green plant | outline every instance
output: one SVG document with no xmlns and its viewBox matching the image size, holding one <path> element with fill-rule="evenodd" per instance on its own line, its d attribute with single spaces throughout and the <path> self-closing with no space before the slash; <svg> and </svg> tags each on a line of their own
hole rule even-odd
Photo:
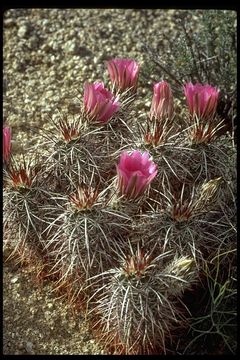
<svg viewBox="0 0 240 360">
<path fill-rule="evenodd" d="M 185 345 L 184 354 L 192 354 L 198 348 L 200 343 L 205 345 L 205 349 L 204 353 L 223 354 L 235 354 L 237 345 L 237 318 L 236 307 L 237 301 L 236 278 L 236 266 L 234 263 L 236 249 L 223 252 L 219 250 L 218 254 L 207 263 L 206 262 L 203 271 L 205 281 L 206 291 L 204 295 L 204 302 L 201 306 L 201 311 L 198 310 L 196 315 L 191 320 L 189 331 L 191 334 L 191 340 Z M 222 266 L 225 270 L 225 275 L 221 268 Z"/>
</svg>

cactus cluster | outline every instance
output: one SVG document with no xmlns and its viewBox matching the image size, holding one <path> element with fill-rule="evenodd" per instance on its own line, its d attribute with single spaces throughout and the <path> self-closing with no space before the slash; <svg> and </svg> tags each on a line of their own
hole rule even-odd
<svg viewBox="0 0 240 360">
<path fill-rule="evenodd" d="M 168 82 L 162 81 L 154 85 L 152 103 L 149 112 L 137 117 L 135 107 L 137 95 L 137 83 L 140 67 L 136 61 L 129 59 L 112 59 L 106 64 L 112 86 L 111 91 L 101 82 L 85 84 L 81 110 L 78 115 L 52 119 L 47 130 L 43 130 L 43 150 L 36 151 L 30 162 L 26 155 L 19 159 L 11 153 L 11 131 L 9 127 L 4 128 L 3 158 L 4 164 L 4 244 L 8 244 L 19 257 L 41 262 L 49 275 L 56 279 L 56 288 L 71 284 L 74 302 L 84 298 L 86 314 L 94 324 L 95 332 L 113 353 L 139 354 L 167 353 L 166 345 L 171 339 L 175 328 L 186 326 L 190 315 L 182 301 L 183 293 L 201 280 L 201 267 L 221 249 L 225 250 L 235 246 L 235 203 L 236 185 L 235 150 L 232 133 L 222 131 L 224 121 L 216 112 L 219 90 L 209 85 L 187 83 L 181 90 L 188 101 L 182 102 L 180 112 L 174 104 L 174 95 Z"/>
</svg>

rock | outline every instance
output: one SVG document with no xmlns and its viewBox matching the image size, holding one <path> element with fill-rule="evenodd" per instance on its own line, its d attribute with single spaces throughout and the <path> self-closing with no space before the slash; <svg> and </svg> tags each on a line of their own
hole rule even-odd
<svg viewBox="0 0 240 360">
<path fill-rule="evenodd" d="M 29 25 L 28 27 L 25 23 L 25 25 L 22 25 L 19 29 L 17 35 L 21 38 L 27 37 L 25 36 L 28 34 L 29 30 Z"/>
<path fill-rule="evenodd" d="M 94 56 L 93 61 L 94 64 L 97 64 L 99 60 L 99 57 L 98 56 Z"/>
<path fill-rule="evenodd" d="M 42 25 L 46 27 L 49 26 L 50 21 L 47 19 L 43 19 L 42 21 Z"/>
<path fill-rule="evenodd" d="M 38 48 L 39 44 L 39 38 L 36 36 L 31 36 L 29 39 L 28 43 L 30 48 L 33 50 L 36 50 Z"/>
<path fill-rule="evenodd" d="M 77 43 L 74 41 L 71 41 L 67 42 L 64 49 L 67 54 L 69 54 L 73 55 L 77 54 L 79 49 Z"/>
<path fill-rule="evenodd" d="M 67 42 L 64 48 L 65 53 L 73 55 L 77 55 L 82 57 L 89 56 L 93 53 L 86 47 L 82 46 L 80 46 L 77 40 L 72 40 Z"/>
<path fill-rule="evenodd" d="M 10 281 L 12 282 L 10 283 L 14 283 L 13 284 L 17 282 L 19 278 L 17 277 L 19 276 L 17 276 L 13 277 Z"/>
<path fill-rule="evenodd" d="M 29 341 L 27 341 L 25 345 L 25 350 L 29 353 L 33 354 L 34 353 L 33 348 L 33 343 Z"/>
<path fill-rule="evenodd" d="M 7 27 L 13 27 L 15 24 L 15 22 L 13 18 L 9 18 L 4 21 L 4 26 Z"/>
<path fill-rule="evenodd" d="M 18 349 L 21 350 L 25 349 L 24 348 L 24 343 L 22 342 L 21 341 L 18 345 Z"/>
</svg>

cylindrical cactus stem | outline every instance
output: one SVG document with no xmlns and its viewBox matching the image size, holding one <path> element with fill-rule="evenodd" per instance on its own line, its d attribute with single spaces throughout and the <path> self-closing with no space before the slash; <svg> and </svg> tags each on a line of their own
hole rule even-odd
<svg viewBox="0 0 240 360">
<path fill-rule="evenodd" d="M 5 172 L 4 204 L 4 234 L 6 241 L 10 241 L 10 246 L 14 247 L 14 252 L 16 251 L 22 253 L 23 257 L 25 251 L 30 251 L 31 253 L 38 252 L 40 254 L 44 254 L 44 246 L 42 242 L 41 235 L 42 229 L 44 225 L 40 209 L 43 204 L 47 202 L 47 198 L 43 188 L 41 170 L 42 172 L 42 164 L 36 162 L 36 159 L 26 160 L 25 158 L 16 160 L 13 157 L 11 163 Z"/>
<path fill-rule="evenodd" d="M 52 234 L 48 239 L 45 246 L 55 259 L 55 263 L 53 271 L 57 270 L 61 272 L 63 278 L 74 277 L 78 269 L 84 276 L 87 279 L 94 274 L 101 272 L 109 268 L 113 263 L 112 249 L 114 248 L 114 242 L 123 231 L 129 231 L 130 227 L 128 216 L 112 208 L 108 204 L 108 195 L 106 190 L 101 191 L 97 188 L 84 184 L 80 184 L 76 187 L 75 191 L 64 197 L 59 209 L 56 206 L 56 212 L 60 214 L 58 220 L 49 225 L 48 231 Z"/>
<path fill-rule="evenodd" d="M 163 192 L 158 196 L 149 208 L 133 223 L 138 232 L 140 238 L 147 230 L 149 244 L 153 245 L 158 244 L 159 249 L 164 249 L 169 248 L 181 254 L 187 254 L 193 257 L 201 263 L 203 256 L 208 257 L 211 251 L 216 251 L 222 242 L 226 243 L 228 237 L 233 236 L 233 227 L 231 228 L 234 216 L 233 212 L 228 211 L 229 206 L 224 203 L 224 183 L 223 179 L 219 177 L 202 183 L 189 185 L 184 183 L 178 188 L 175 186 L 169 188 L 165 187 Z"/>
<path fill-rule="evenodd" d="M 131 253 L 122 258 L 122 262 L 119 267 L 110 269 L 103 273 L 95 276 L 96 287 L 89 301 L 91 310 L 95 314 L 100 317 L 102 340 L 103 342 L 108 341 L 108 346 L 113 345 L 117 339 L 123 346 L 127 354 L 140 354 L 153 353 L 157 350 L 164 353 L 167 339 L 171 336 L 171 332 L 176 326 L 185 322 L 185 316 L 180 310 L 177 297 L 181 296 L 184 289 L 190 288 L 196 280 L 197 272 L 194 264 L 194 260 L 186 257 L 181 257 L 171 262 L 171 252 L 166 252 L 154 257 L 138 247 L 134 254 L 132 248 L 129 249 Z M 100 280 L 104 279 L 104 285 L 100 289 L 98 282 Z M 91 286 L 94 288 L 94 282 Z"/>
<path fill-rule="evenodd" d="M 108 161 L 106 161 L 108 156 L 108 147 L 105 141 L 106 135 L 102 127 L 90 125 L 82 113 L 77 119 L 71 120 L 65 118 L 61 119 L 56 122 L 52 120 L 54 126 L 54 130 L 47 130 L 44 135 L 47 139 L 47 143 L 45 143 L 45 147 L 47 146 L 48 155 L 44 155 L 44 160 L 47 173 L 51 174 L 52 183 L 49 184 L 52 190 L 66 193 L 74 189 L 72 185 L 79 182 L 93 183 L 97 184 L 100 181 L 103 185 L 105 182 L 105 172 L 108 166 Z"/>
</svg>

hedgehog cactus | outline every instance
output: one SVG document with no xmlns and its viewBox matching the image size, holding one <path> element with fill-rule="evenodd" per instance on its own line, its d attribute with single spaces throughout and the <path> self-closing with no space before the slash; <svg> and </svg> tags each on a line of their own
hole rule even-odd
<svg viewBox="0 0 240 360">
<path fill-rule="evenodd" d="M 111 93 L 102 82 L 85 84 L 81 112 L 72 119 L 65 117 L 52 119 L 49 130 L 43 130 L 45 152 L 40 151 L 31 166 L 23 159 L 16 159 L 10 148 L 11 133 L 8 128 L 4 128 L 3 160 L 5 165 L 4 172 L 4 228 L 5 238 L 12 247 L 23 255 L 30 251 L 47 264 L 48 274 L 56 274 L 59 282 L 71 282 L 75 294 L 84 294 L 89 318 L 93 315 L 107 348 L 112 346 L 115 353 L 142 354 L 159 351 L 166 352 L 166 344 L 176 326 L 186 326 L 186 315 L 181 306 L 181 296 L 198 281 L 202 265 L 218 252 L 220 247 L 223 251 L 235 245 L 236 152 L 230 134 L 220 132 L 223 120 L 216 113 L 219 90 L 208 85 L 186 84 L 184 88 L 188 106 L 183 102 L 181 112 L 175 111 L 173 90 L 166 81 L 155 83 L 151 107 L 143 120 L 133 117 L 138 76 L 140 67 L 134 60 L 114 59 L 106 64 L 114 87 Z"/>
</svg>

